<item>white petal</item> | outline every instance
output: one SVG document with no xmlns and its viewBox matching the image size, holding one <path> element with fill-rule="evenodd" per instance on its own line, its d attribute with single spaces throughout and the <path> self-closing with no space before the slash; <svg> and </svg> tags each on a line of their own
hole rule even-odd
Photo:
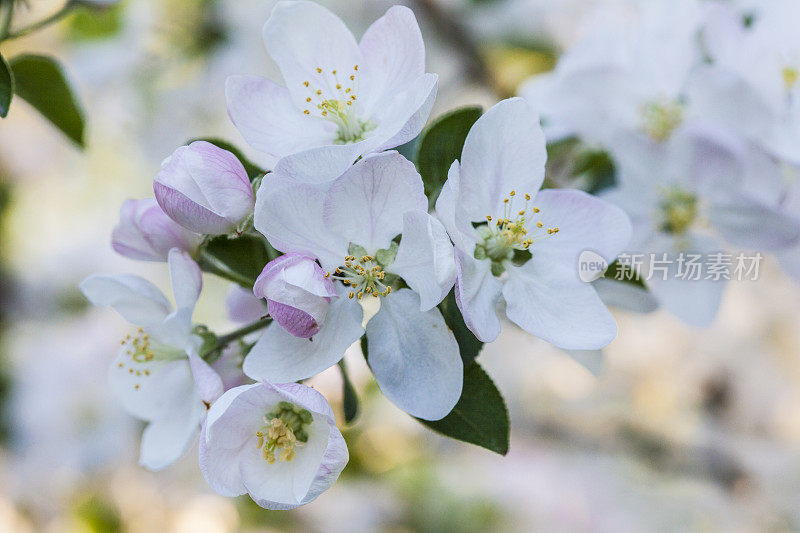
<svg viewBox="0 0 800 533">
<path fill-rule="evenodd" d="M 413 290 L 419 294 L 421 307 L 420 311 L 426 311 L 437 305 L 447 296 L 455 281 L 456 273 L 453 247 L 443 225 L 425 211 L 416 210 L 405 213 L 402 237 L 395 261 L 390 268 L 391 272 L 400 275 Z"/>
<path fill-rule="evenodd" d="M 225 448 L 218 448 L 210 449 L 207 439 L 206 426 L 201 430 L 199 449 L 199 467 L 210 487 L 219 494 L 229 497 L 234 497 L 246 494 L 247 490 L 244 486 L 239 467 L 239 460 L 240 448 L 229 449 Z"/>
<path fill-rule="evenodd" d="M 268 52 L 278 65 L 296 106 L 301 109 L 310 93 L 304 82 L 309 81 L 312 86 L 323 90 L 327 94 L 337 94 L 333 88 L 336 83 L 333 71 L 348 75 L 353 72 L 355 66 L 364 64 L 363 58 L 353 35 L 340 19 L 327 9 L 316 3 L 308 1 L 281 1 L 276 4 L 263 30 L 263 37 Z"/>
<path fill-rule="evenodd" d="M 228 110 L 231 119 L 247 142 L 254 148 L 278 158 L 320 146 L 331 144 L 336 136 L 336 126 L 331 122 L 306 116 L 293 103 L 288 90 L 263 78 L 251 76 L 230 76 L 226 83 L 226 94 Z"/>
<path fill-rule="evenodd" d="M 630 241 L 632 232 L 631 222 L 625 212 L 613 205 L 581 191 L 548 189 L 538 193 L 533 200 L 533 204 L 540 209 L 540 213 L 532 215 L 528 226 L 530 235 L 544 234 L 545 229 L 558 227 L 559 232 L 534 242 L 530 249 L 534 262 L 546 254 L 548 262 L 552 262 L 556 267 L 573 273 L 577 280 L 579 258 L 582 252 L 589 250 L 600 255 L 610 264 Z M 541 221 L 545 226 L 538 231 L 532 224 Z"/>
<path fill-rule="evenodd" d="M 528 332 L 566 350 L 593 350 L 605 347 L 617 336 L 617 325 L 591 284 L 581 282 L 573 270 L 575 265 L 565 266 L 535 257 L 523 266 L 510 269 L 508 280 L 503 288 L 503 295 L 507 303 L 506 313 L 509 319 Z"/>
<path fill-rule="evenodd" d="M 109 386 L 129 413 L 143 420 L 150 421 L 169 417 L 172 412 L 188 412 L 192 406 L 201 403 L 196 393 L 188 359 L 165 361 L 156 360 L 145 362 L 134 361 L 123 346 L 118 356 L 109 368 Z"/>
<path fill-rule="evenodd" d="M 111 306 L 130 323 L 147 327 L 160 322 L 165 319 L 171 310 L 171 306 L 161 291 L 150 282 L 136 275 L 123 274 L 114 276 L 94 275 L 87 277 L 80 285 L 80 289 L 94 306 Z"/>
<path fill-rule="evenodd" d="M 376 146 L 376 140 L 372 138 L 349 144 L 328 144 L 289 154 L 278 160 L 272 172 L 298 183 L 306 183 L 319 184 L 326 183 L 342 175 L 360 156 L 369 152 Z"/>
<path fill-rule="evenodd" d="M 373 142 L 378 147 L 372 147 L 371 151 L 381 151 L 396 147 L 406 143 L 417 137 L 426 124 L 434 105 L 438 90 L 438 76 L 434 74 L 423 74 L 407 91 L 393 95 L 392 104 L 381 110 L 377 110 L 373 118 L 378 122 L 378 126 L 368 140 Z"/>
<path fill-rule="evenodd" d="M 267 237 L 270 243 L 277 249 L 285 253 L 294 252 L 302 253 L 320 259 L 323 267 L 330 270 L 341 264 L 348 251 L 349 239 L 343 235 L 333 232 L 323 218 L 323 208 L 325 201 L 325 193 L 309 185 L 297 184 L 273 190 L 262 185 L 258 192 L 254 221 L 255 228 Z"/>
<path fill-rule="evenodd" d="M 370 253 L 389 247 L 392 239 L 402 231 L 404 212 L 416 209 L 427 210 L 427 204 L 422 181 L 413 164 L 396 152 L 389 152 L 361 160 L 332 184 L 326 196 L 323 208 L 323 219 L 329 231 L 343 236 L 350 242 L 362 246 Z"/>
<path fill-rule="evenodd" d="M 202 289 L 202 273 L 199 267 L 189 254 L 174 247 L 169 253 L 168 258 L 168 264 L 173 292 L 178 310 L 186 310 L 193 311 Z"/>
<path fill-rule="evenodd" d="M 160 470 L 173 463 L 185 453 L 192 444 L 199 431 L 202 418 L 205 414 L 205 409 L 201 406 L 196 406 L 189 412 L 176 412 L 165 418 L 155 420 L 149 424 L 143 433 L 141 445 L 139 464 L 150 470 Z"/>
<path fill-rule="evenodd" d="M 620 309 L 636 313 L 649 313 L 655 311 L 658 307 L 658 303 L 654 296 L 645 289 L 634 284 L 605 278 L 600 278 L 592 283 L 600 298 L 606 306 Z"/>
<path fill-rule="evenodd" d="M 705 236 L 693 235 L 689 243 L 681 243 L 680 250 L 676 246 L 675 239 L 662 235 L 652 242 L 645 256 L 645 264 L 642 269 L 642 275 L 646 280 L 646 284 L 661 306 L 691 326 L 696 327 L 706 327 L 714 321 L 718 312 L 726 282 L 722 280 L 685 280 L 677 276 L 678 270 L 677 254 L 681 252 L 701 254 L 704 258 L 709 254 L 720 252 L 720 245 L 713 239 Z M 658 261 L 666 251 L 670 260 L 665 277 L 658 269 L 651 273 L 650 253 L 655 253 Z"/>
<path fill-rule="evenodd" d="M 800 245 L 795 245 L 779 252 L 776 254 L 781 265 L 790 276 L 798 282 L 800 282 Z"/>
<path fill-rule="evenodd" d="M 246 324 L 258 320 L 266 314 L 265 302 L 261 299 L 254 296 L 253 292 L 238 285 L 233 285 L 229 290 L 225 300 L 228 318 L 231 320 L 239 323 Z"/>
<path fill-rule="evenodd" d="M 374 105 L 387 105 L 400 92 L 405 90 L 425 73 L 425 48 L 421 33 L 413 12 L 404 6 L 392 6 L 384 16 L 374 22 L 364 34 L 359 44 L 364 60 L 364 69 L 360 85 L 361 101 L 367 115 L 370 115 Z"/>
<path fill-rule="evenodd" d="M 286 383 L 311 377 L 337 363 L 343 356 L 347 348 L 361 337 L 364 331 L 361 325 L 363 313 L 361 307 L 355 302 L 343 297 L 338 297 L 331 304 L 325 322 L 318 333 L 311 340 L 295 337 L 276 324 L 270 325 L 246 357 L 243 366 L 244 373 L 253 379 L 278 383 Z"/>
<path fill-rule="evenodd" d="M 457 277 L 455 288 L 456 301 L 467 326 L 479 340 L 486 343 L 494 341 L 500 335 L 501 325 L 496 310 L 502 291 L 502 283 L 491 273 L 489 260 L 479 261 L 457 249 L 455 255 L 456 259 Z"/>
<path fill-rule="evenodd" d="M 513 98 L 500 102 L 486 112 L 473 126 L 466 139 L 461 160 L 460 192 L 459 205 L 472 221 L 483 221 L 488 214 L 497 217 L 503 214 L 503 201 L 513 189 L 520 194 L 528 193 L 532 195 L 538 191 L 544 179 L 544 167 L 546 159 L 545 140 L 539 122 L 539 118 L 532 106 L 523 99 Z"/>
<path fill-rule="evenodd" d="M 413 416 L 428 420 L 439 420 L 448 414 L 456 404 L 461 394 L 463 382 L 463 365 L 457 343 L 438 309 L 421 312 L 418 296 L 412 290 L 402 289 L 382 299 L 380 311 L 367 324 L 367 333 L 369 350 L 368 362 L 382 392 L 396 405 Z"/>
<path fill-rule="evenodd" d="M 707 214 L 713 227 L 731 244 L 755 250 L 775 250 L 785 248 L 797 242 L 800 235 L 800 221 L 796 218 L 744 196 L 735 194 L 723 200 L 718 200 L 707 207 Z"/>
<path fill-rule="evenodd" d="M 196 390 L 200 400 L 208 407 L 223 394 L 224 388 L 222 380 L 220 376 L 206 361 L 202 359 L 193 347 L 188 352 L 190 367 Z"/>
<path fill-rule="evenodd" d="M 458 201 L 460 193 L 460 162 L 456 160 L 451 165 L 448 172 L 448 177 L 436 201 L 435 212 L 436 216 L 443 224 L 456 247 L 469 254 L 474 253 L 475 241 L 468 236 L 475 234 L 470 221 L 464 219 L 458 208 Z"/>
</svg>

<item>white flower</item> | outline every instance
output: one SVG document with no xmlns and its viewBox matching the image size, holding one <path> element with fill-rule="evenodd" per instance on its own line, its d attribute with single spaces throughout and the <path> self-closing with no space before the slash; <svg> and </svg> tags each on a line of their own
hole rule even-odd
<svg viewBox="0 0 800 533">
<path fill-rule="evenodd" d="M 311 340 L 295 337 L 276 324 L 269 327 L 245 360 L 244 370 L 250 377 L 281 383 L 310 377 L 339 361 L 348 347 L 363 335 L 361 298 L 380 300 L 380 310 L 365 328 L 369 345 L 369 364 L 383 393 L 397 405 L 412 415 L 431 420 L 440 419 L 450 412 L 460 396 L 463 378 L 463 367 L 457 344 L 435 305 L 447 294 L 452 283 L 447 262 L 449 242 L 439 223 L 426 213 L 427 203 L 421 178 L 412 164 L 395 151 L 361 159 L 324 192 L 309 184 L 278 185 L 274 191 L 264 184 L 258 192 L 254 224 L 276 249 L 316 258 L 336 283 L 337 297 L 332 298 L 323 323 Z M 409 234 L 404 233 L 397 252 L 398 260 L 419 254 L 416 265 L 406 259 L 395 269 L 393 239 L 404 231 L 404 224 Z M 407 274 L 405 281 L 412 289 L 391 290 L 392 282 L 400 283 L 396 276 Z M 274 184 L 281 181 L 280 173 L 276 173 Z"/>
<path fill-rule="evenodd" d="M 544 178 L 545 141 L 535 110 L 524 100 L 516 98 L 498 103 L 477 121 L 467 136 L 460 163 L 455 161 L 435 208 L 455 243 L 457 268 L 456 299 L 468 327 L 482 341 L 491 342 L 499 335 L 501 327 L 496 308 L 501 299 L 505 300 L 507 317 L 527 331 L 562 348 L 588 350 L 604 347 L 615 338 L 617 330 L 614 320 L 590 284 L 581 282 L 578 273 L 578 258 L 582 251 L 591 250 L 610 263 L 628 242 L 631 232 L 629 218 L 619 209 L 580 191 L 568 190 L 539 190 Z"/>
<path fill-rule="evenodd" d="M 230 389 L 212 405 L 200 440 L 200 468 L 210 486 L 220 494 L 233 497 L 248 493 L 258 505 L 268 509 L 286 510 L 311 502 L 334 483 L 347 463 L 349 458 L 345 442 L 336 425 L 333 412 L 324 397 L 312 388 L 293 383 L 274 385 L 267 383 L 257 383 Z"/>
<path fill-rule="evenodd" d="M 704 33 L 707 46 L 714 63 L 703 68 L 692 88 L 692 98 L 704 100 L 710 115 L 728 127 L 746 135 L 775 155 L 795 164 L 800 164 L 800 35 L 797 31 L 797 21 L 800 17 L 800 5 L 794 1 L 777 0 L 760 4 L 751 26 L 745 28 L 744 17 L 731 6 L 716 3 Z"/>
<path fill-rule="evenodd" d="M 164 468 L 180 457 L 192 443 L 197 434 L 208 407 L 222 392 L 222 383 L 219 376 L 196 354 L 202 339 L 192 334 L 192 314 L 201 290 L 202 275 L 198 266 L 185 252 L 174 249 L 169 252 L 168 264 L 177 308 L 174 312 L 165 296 L 149 281 L 134 275 L 93 275 L 81 282 L 80 289 L 94 305 L 112 307 L 129 322 L 140 327 L 135 333 L 123 339 L 121 348 L 109 371 L 110 385 L 129 413 L 149 423 L 142 437 L 140 464 L 152 470 Z"/>
<path fill-rule="evenodd" d="M 260 77 L 235 76 L 228 79 L 226 91 L 230 117 L 249 144 L 279 160 L 274 170 L 306 182 L 324 182 L 339 177 L 358 157 L 398 146 L 416 137 L 426 122 L 437 93 L 437 76 L 425 73 L 425 53 L 423 41 L 413 13 L 405 7 L 395 6 L 372 25 L 358 44 L 340 19 L 316 3 L 304 1 L 278 2 L 264 28 L 264 39 L 268 52 L 280 68 L 286 83 L 285 88 Z"/>
<path fill-rule="evenodd" d="M 678 126 L 698 113 L 691 101 L 686 100 L 683 93 L 693 68 L 701 60 L 700 49 L 697 44 L 702 12 L 701 5 L 697 0 L 663 1 L 641 2 L 639 13 L 632 26 L 600 28 L 593 32 L 564 54 L 553 72 L 536 76 L 522 86 L 519 94 L 535 104 L 541 114 L 547 136 L 551 140 L 576 135 L 589 142 L 610 143 L 618 132 L 638 132 L 657 142 L 665 141 Z"/>
<path fill-rule="evenodd" d="M 649 278 L 648 287 L 664 307 L 690 325 L 707 326 L 716 316 L 725 282 L 721 279 L 684 280 L 679 274 L 681 253 L 707 256 L 725 249 L 723 243 L 755 250 L 778 250 L 796 242 L 798 237 L 798 223 L 749 191 L 748 179 L 760 179 L 773 172 L 771 161 L 760 151 L 714 128 L 695 125 L 678 130 L 667 144 L 655 146 L 630 137 L 624 148 L 615 153 L 618 173 L 618 186 L 603 197 L 624 208 L 633 221 L 634 235 L 630 246 L 634 253 L 644 253 L 646 261 L 641 275 Z M 665 252 L 669 261 L 667 275 L 649 259 L 662 260 Z"/>
</svg>

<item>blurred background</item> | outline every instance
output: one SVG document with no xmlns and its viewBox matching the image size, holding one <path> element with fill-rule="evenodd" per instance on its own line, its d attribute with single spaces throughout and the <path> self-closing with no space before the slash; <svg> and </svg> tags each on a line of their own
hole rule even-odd
<svg viewBox="0 0 800 533">
<path fill-rule="evenodd" d="M 275 3 L 271 0 L 126 0 L 101 11 L 80 10 L 50 28 L 3 44 L 4 57 L 23 52 L 52 54 L 62 62 L 87 118 L 86 150 L 80 150 L 20 99 L 0 125 L 0 254 L 3 274 L 0 283 L 0 531 L 187 531 L 209 533 L 239 531 L 401 532 L 564 531 L 800 531 L 800 289 L 768 258 L 758 281 L 731 283 L 713 328 L 694 331 L 663 311 L 643 316 L 616 312 L 621 334 L 604 353 L 603 368 L 595 375 L 562 352 L 506 323 L 500 339 L 485 348 L 479 359 L 507 399 L 512 424 L 511 449 L 507 457 L 438 436 L 409 418 L 379 394 L 357 347 L 346 356 L 363 404 L 354 425 L 342 428 L 352 457 L 339 482 L 312 504 L 290 512 L 265 512 L 249 500 L 218 497 L 204 483 L 193 452 L 162 473 L 149 473 L 136 465 L 140 424 L 124 413 L 106 386 L 106 369 L 128 327 L 112 310 L 89 308 L 76 286 L 89 272 L 135 272 L 169 289 L 164 265 L 132 262 L 114 254 L 108 241 L 124 199 L 148 197 L 161 160 L 192 137 L 218 137 L 235 143 L 255 162 L 271 164 L 247 146 L 226 116 L 223 81 L 231 74 L 254 74 L 280 79 L 261 42 L 261 28 Z M 416 12 L 427 44 L 428 71 L 440 74 L 440 93 L 432 117 L 464 104 L 489 105 L 512 94 L 530 74 L 551 69 L 560 53 L 603 16 L 624 16 L 635 0 L 422 0 L 405 2 Z M 357 37 L 394 2 L 381 0 L 320 1 L 342 17 Z M 231 328 L 222 305 L 228 284 L 208 276 L 196 319 L 222 331 Z M 341 380 L 335 367 L 312 381 L 341 414 Z M 33 0 L 18 9 L 19 25 L 55 13 L 64 2 Z"/>
</svg>

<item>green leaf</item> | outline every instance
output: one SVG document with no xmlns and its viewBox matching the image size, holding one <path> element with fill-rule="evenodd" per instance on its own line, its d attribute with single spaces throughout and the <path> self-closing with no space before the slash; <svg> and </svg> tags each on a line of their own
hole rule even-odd
<svg viewBox="0 0 800 533">
<path fill-rule="evenodd" d="M 359 409 L 359 403 L 357 393 L 349 377 L 345 362 L 342 358 L 338 363 L 343 379 L 343 406 L 346 423 L 350 423 L 356 419 Z"/>
<path fill-rule="evenodd" d="M 22 55 L 11 60 L 10 64 L 15 80 L 15 93 L 34 107 L 47 119 L 80 147 L 84 148 L 84 119 L 82 111 L 59 63 L 49 57 L 37 55 Z"/>
<path fill-rule="evenodd" d="M 447 178 L 448 170 L 454 161 L 461 158 L 462 149 L 468 133 L 472 126 L 482 114 L 482 108 L 478 106 L 470 106 L 457 109 L 439 117 L 421 133 L 417 141 L 416 154 L 414 159 L 425 186 L 425 191 L 432 207 Z"/>
<path fill-rule="evenodd" d="M 502 455 L 507 454 L 509 447 L 509 420 L 508 413 L 504 400 L 491 379 L 477 362 L 465 368 L 464 383 L 461 397 L 451 413 L 441 420 L 437 421 L 420 420 L 424 425 L 445 436 L 480 446 Z"/>
<path fill-rule="evenodd" d="M 5 118 L 9 111 L 11 101 L 13 96 L 15 83 L 13 74 L 8 64 L 0 54 L 0 117 Z"/>
<path fill-rule="evenodd" d="M 186 143 L 189 144 L 195 141 L 205 141 L 230 152 L 242 163 L 251 181 L 257 177 L 263 175 L 267 172 L 246 158 L 240 150 L 229 142 L 216 138 L 193 138 Z"/>
<path fill-rule="evenodd" d="M 472 364 L 484 345 L 469 329 L 465 323 L 455 300 L 455 289 L 452 289 L 446 298 L 439 304 L 439 308 L 448 326 L 452 331 L 459 346 L 461 356 L 465 368 Z"/>
<path fill-rule="evenodd" d="M 200 266 L 206 271 L 238 283 L 247 288 L 251 288 L 267 263 L 272 259 L 269 246 L 265 239 L 250 235 L 242 235 L 241 237 L 230 239 L 226 236 L 215 237 L 206 243 L 199 259 Z"/>
<path fill-rule="evenodd" d="M 94 6 L 90 4 L 75 10 L 69 21 L 70 38 L 77 41 L 89 41 L 106 39 L 118 35 L 123 28 L 124 20 L 124 4 L 115 4 L 102 7 Z"/>
</svg>

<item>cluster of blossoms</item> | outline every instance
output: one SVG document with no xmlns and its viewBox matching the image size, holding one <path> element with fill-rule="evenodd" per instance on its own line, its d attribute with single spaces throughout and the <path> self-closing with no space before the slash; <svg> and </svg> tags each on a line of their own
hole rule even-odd
<svg viewBox="0 0 800 533">
<path fill-rule="evenodd" d="M 154 199 L 125 202 L 111 243 L 116 251 L 132 259 L 167 262 L 177 310 L 153 284 L 135 275 L 91 275 L 80 286 L 92 304 L 111 306 L 139 329 L 124 339 L 110 370 L 110 383 L 130 413 L 148 422 L 141 443 L 141 465 L 161 469 L 179 458 L 199 436 L 199 465 L 211 488 L 223 495 L 249 494 L 263 508 L 287 509 L 310 502 L 332 485 L 348 461 L 347 447 L 326 398 L 301 382 L 339 363 L 347 349 L 365 336 L 367 363 L 382 393 L 403 411 L 424 421 L 447 418 L 462 396 L 467 361 L 439 306 L 452 292 L 466 328 L 481 342 L 495 341 L 501 329 L 499 310 L 527 332 L 567 350 L 597 350 L 616 338 L 616 323 L 591 284 L 581 281 L 576 267 L 580 254 L 589 249 L 610 264 L 627 245 L 633 230 L 623 210 L 579 190 L 542 190 L 547 152 L 537 111 L 523 99 L 504 100 L 486 112 L 470 129 L 459 160 L 454 160 L 431 215 L 423 181 L 414 164 L 393 149 L 416 138 L 426 125 L 437 91 L 437 76 L 426 73 L 424 45 L 412 11 L 394 6 L 357 41 L 338 18 L 313 2 L 278 2 L 263 30 L 267 50 L 283 72 L 285 87 L 257 77 L 233 76 L 226 83 L 229 116 L 249 144 L 277 161 L 270 172 L 249 176 L 245 163 L 229 151 L 201 140 L 179 148 L 164 163 L 154 182 Z M 238 282 L 227 300 L 232 318 L 248 323 L 236 332 L 218 336 L 191 320 L 201 290 L 204 271 Z M 261 243 L 271 255 L 254 279 L 227 271 L 211 245 L 245 241 Z"/>
<path fill-rule="evenodd" d="M 677 271 L 677 257 L 688 253 L 709 256 L 724 251 L 749 250 L 775 253 L 791 276 L 800 280 L 800 125 L 800 37 L 794 23 L 800 16 L 800 4 L 790 1 L 763 2 L 744 10 L 732 2 L 684 0 L 640 3 L 638 16 L 631 22 L 596 29 L 563 55 L 554 71 L 532 78 L 519 92 L 540 108 L 543 125 L 550 141 L 573 138 L 607 151 L 616 166 L 616 183 L 601 196 L 624 209 L 632 219 L 634 231 L 629 253 L 653 257 L 667 252 L 674 269 L 666 276 L 652 276 L 648 260 L 639 270 L 642 280 L 660 305 L 692 326 L 706 326 L 715 319 L 725 284 L 723 280 L 686 281 Z"/>
</svg>

